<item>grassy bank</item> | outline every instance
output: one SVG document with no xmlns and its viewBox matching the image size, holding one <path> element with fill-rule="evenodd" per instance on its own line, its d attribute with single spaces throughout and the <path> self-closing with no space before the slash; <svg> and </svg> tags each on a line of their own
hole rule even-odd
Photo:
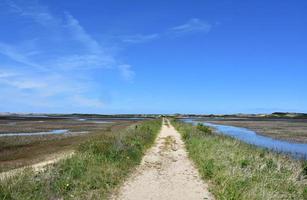
<svg viewBox="0 0 307 200">
<path fill-rule="evenodd" d="M 255 147 L 226 136 L 219 135 L 212 132 L 209 128 L 202 126 L 194 126 L 177 121 L 172 121 L 172 123 L 181 134 L 186 144 L 189 155 L 198 168 L 201 175 L 204 179 L 210 183 L 210 189 L 217 199 L 231 199 L 235 200 L 242 199 L 257 199 L 261 200 L 266 199 L 307 199 L 307 167 L 306 162 L 298 161 L 282 155 Z"/>
<path fill-rule="evenodd" d="M 161 120 L 144 121 L 137 125 L 130 126 L 129 128 L 115 132 L 106 132 L 103 134 L 83 143 L 79 148 L 78 152 L 71 158 L 62 161 L 51 167 L 44 172 L 37 174 L 29 170 L 20 176 L 11 178 L 1 182 L 0 187 L 0 199 L 76 199 L 105 199 L 111 190 L 120 184 L 132 169 L 140 162 L 145 150 L 152 145 L 157 134 L 161 126 Z"/>
</svg>

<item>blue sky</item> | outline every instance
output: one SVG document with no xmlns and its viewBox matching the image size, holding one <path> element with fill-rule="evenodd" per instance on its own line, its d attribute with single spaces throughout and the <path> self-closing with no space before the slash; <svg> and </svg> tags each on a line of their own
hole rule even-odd
<svg viewBox="0 0 307 200">
<path fill-rule="evenodd" d="M 265 113 L 277 111 L 307 112 L 307 2 L 303 0 L 260 0 L 256 1 L 242 0 L 226 0 L 208 1 L 204 0 L 186 1 L 169 0 L 165 1 L 83 0 L 78 1 L 42 0 L 2 0 L 0 6 L 0 111 L 5 112 L 96 113 Z"/>
</svg>

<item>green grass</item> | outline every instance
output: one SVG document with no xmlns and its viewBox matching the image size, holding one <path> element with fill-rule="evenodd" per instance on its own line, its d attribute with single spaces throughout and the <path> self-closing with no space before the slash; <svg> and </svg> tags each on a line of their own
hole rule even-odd
<svg viewBox="0 0 307 200">
<path fill-rule="evenodd" d="M 144 121 L 140 124 L 131 126 L 124 130 L 120 130 L 116 132 L 108 132 L 104 133 L 100 136 L 85 142 L 80 146 L 76 154 L 71 158 L 61 161 L 54 166 L 43 172 L 36 174 L 29 169 L 20 176 L 7 179 L 0 184 L 0 199 L 4 200 L 11 199 L 23 199 L 21 200 L 34 199 L 106 199 L 110 193 L 125 179 L 135 166 L 139 164 L 146 149 L 152 145 L 161 126 L 161 120 Z"/>
<path fill-rule="evenodd" d="M 209 182 L 209 189 L 214 194 L 217 199 L 234 200 L 247 199 L 251 200 L 254 199 L 264 200 L 271 199 L 307 199 L 307 166 L 306 162 L 295 160 L 286 156 L 252 146 L 229 137 L 216 134 L 200 125 L 196 126 L 177 121 L 172 121 L 172 123 L 181 134 L 185 142 L 190 157 L 194 162 L 198 168 L 202 178 Z"/>
</svg>

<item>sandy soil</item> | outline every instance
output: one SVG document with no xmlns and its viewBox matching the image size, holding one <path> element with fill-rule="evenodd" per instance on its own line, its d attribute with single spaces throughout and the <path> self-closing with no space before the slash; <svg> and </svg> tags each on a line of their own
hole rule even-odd
<svg viewBox="0 0 307 200">
<path fill-rule="evenodd" d="M 161 131 L 153 147 L 147 152 L 142 161 L 141 165 L 137 168 L 135 173 L 127 180 L 117 193 L 112 196 L 111 199 L 122 200 L 137 200 L 152 199 L 163 200 L 210 199 L 214 199 L 212 195 L 208 192 L 208 186 L 201 180 L 197 170 L 189 159 L 183 142 L 181 139 L 180 134 L 170 125 L 168 120 L 165 120 Z"/>
<path fill-rule="evenodd" d="M 43 171 L 47 166 L 55 163 L 61 160 L 69 157 L 73 155 L 75 153 L 72 151 L 67 151 L 69 152 L 60 153 L 51 155 L 42 162 L 41 162 L 28 166 L 15 169 L 5 172 L 0 173 L 0 180 L 2 180 L 9 177 L 17 175 L 20 173 L 21 173 L 27 168 L 31 168 L 36 172 Z"/>
</svg>

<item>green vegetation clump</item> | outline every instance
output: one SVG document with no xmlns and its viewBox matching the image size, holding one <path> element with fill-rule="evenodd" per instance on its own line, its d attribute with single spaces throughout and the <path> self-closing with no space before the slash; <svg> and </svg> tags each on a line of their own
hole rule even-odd
<svg viewBox="0 0 307 200">
<path fill-rule="evenodd" d="M 198 123 L 196 127 L 198 130 L 206 134 L 212 134 L 212 130 L 208 127 L 203 125 L 202 123 Z"/>
<path fill-rule="evenodd" d="M 194 162 L 198 168 L 202 178 L 209 182 L 209 188 L 217 199 L 237 200 L 244 199 L 257 199 L 261 200 L 266 199 L 293 199 L 298 200 L 303 199 L 307 199 L 307 179 L 305 175 L 307 167 L 305 163 L 301 161 L 292 159 L 287 156 L 276 153 L 253 146 L 239 141 L 230 137 L 221 135 L 206 131 L 208 127 L 204 128 L 201 124 L 196 126 L 178 121 L 172 121 L 172 123 L 181 134 L 185 142 L 190 157 Z"/>
<path fill-rule="evenodd" d="M 302 171 L 303 175 L 303 176 L 307 176 L 307 161 L 306 161 L 302 162 L 303 173 Z"/>
<path fill-rule="evenodd" d="M 120 130 L 116 132 L 106 132 L 90 140 L 83 143 L 78 149 L 77 153 L 71 158 L 61 161 L 54 166 L 47 169 L 43 172 L 35 173 L 29 169 L 28 171 L 19 176 L 12 177 L 2 181 L 0 185 L 0 199 L 4 200 L 15 199 L 105 199 L 115 187 L 119 185 L 127 176 L 136 165 L 140 163 L 142 157 L 146 149 L 152 145 L 161 126 L 161 120 L 146 121 L 136 126 L 131 126 L 124 130 Z"/>
</svg>

